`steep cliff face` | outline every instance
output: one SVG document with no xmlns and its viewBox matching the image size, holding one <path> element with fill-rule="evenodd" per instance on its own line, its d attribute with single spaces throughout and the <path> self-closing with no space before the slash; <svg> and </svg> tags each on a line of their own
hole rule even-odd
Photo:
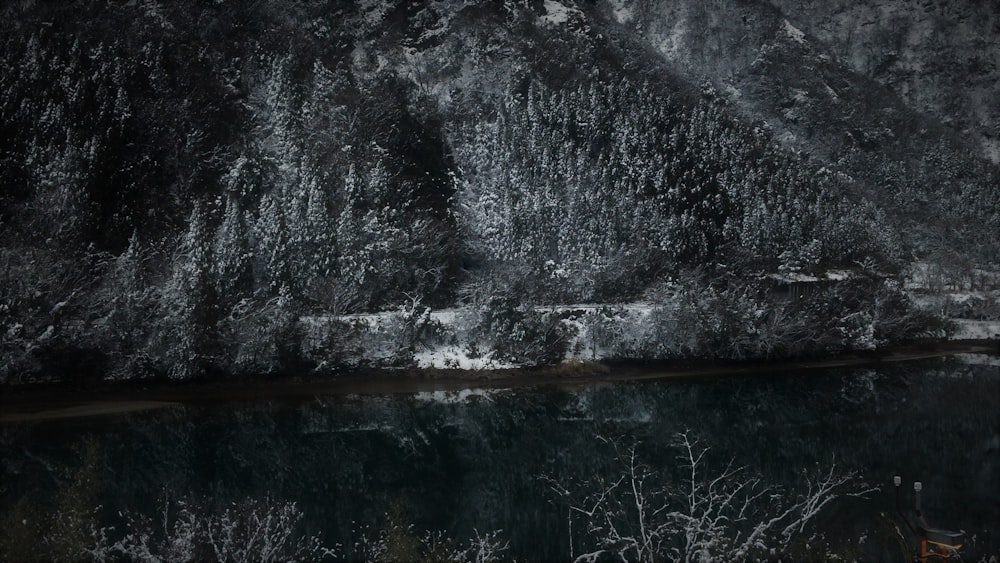
<svg viewBox="0 0 1000 563">
<path fill-rule="evenodd" d="M 994 163 L 1000 163 L 1000 4 L 993 2 L 908 2 L 901 0 L 806 2 L 799 0 L 695 2 L 670 2 L 607 0 L 607 14 L 624 27 L 632 31 L 669 62 L 693 76 L 701 76 L 727 88 L 742 105 L 798 137 L 834 127 L 844 129 L 845 140 L 837 135 L 821 139 L 823 147 L 837 151 L 843 142 L 872 145 L 895 142 L 891 135 L 911 135 L 914 130 L 948 128 L 951 135 Z M 796 125 L 801 121 L 811 122 L 806 130 Z"/>
<path fill-rule="evenodd" d="M 800 0 L 771 0 L 771 4 L 779 9 L 804 32 L 815 37 L 851 69 L 888 87 L 912 108 L 932 115 L 976 143 L 983 154 L 995 163 L 1000 161 L 1000 2 L 961 0 L 926 0 L 919 2 L 896 0 L 837 0 L 826 2 L 804 2 Z"/>
</svg>

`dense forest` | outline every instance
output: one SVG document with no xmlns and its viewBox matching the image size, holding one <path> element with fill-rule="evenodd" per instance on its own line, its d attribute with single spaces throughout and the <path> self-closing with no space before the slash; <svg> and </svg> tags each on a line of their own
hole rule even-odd
<svg viewBox="0 0 1000 563">
<path fill-rule="evenodd" d="M 1000 170 L 959 127 L 937 113 L 920 111 L 884 84 L 826 52 L 767 2 L 734 1 L 718 10 L 727 38 L 752 16 L 763 47 L 743 70 L 718 65 L 720 46 L 706 47 L 716 29 L 687 34 L 683 48 L 703 56 L 671 60 L 657 45 L 657 4 L 624 2 L 444 1 L 144 2 L 12 3 L 0 10 L 0 379 L 12 383 L 46 379 L 328 372 L 373 355 L 373 345 L 350 315 L 394 311 L 391 364 L 411 365 L 414 349 L 451 339 L 524 364 L 561 360 L 577 326 L 565 321 L 575 303 L 646 303 L 651 311 L 641 334 L 618 334 L 612 356 L 631 358 L 769 358 L 874 346 L 943 333 L 948 323 L 914 304 L 903 283 L 916 264 L 931 265 L 953 289 L 990 289 L 987 273 L 1000 269 Z M 459 309 L 466 327 L 459 332 L 429 320 L 430 310 Z M 789 284 L 824 280 L 796 299 L 781 297 Z M 987 115 L 975 135 L 989 133 Z"/>
</svg>

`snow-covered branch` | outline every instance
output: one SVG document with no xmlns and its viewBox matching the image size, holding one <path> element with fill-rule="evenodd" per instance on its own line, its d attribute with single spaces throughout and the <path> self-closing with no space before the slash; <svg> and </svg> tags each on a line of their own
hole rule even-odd
<svg viewBox="0 0 1000 563">
<path fill-rule="evenodd" d="M 678 450 L 677 458 L 685 476 L 681 483 L 671 483 L 659 472 L 642 461 L 638 443 L 622 446 L 617 440 L 599 438 L 611 446 L 620 474 L 611 479 L 598 479 L 588 484 L 591 492 L 581 497 L 552 477 L 542 478 L 549 489 L 568 505 L 567 519 L 570 536 L 570 556 L 581 562 L 602 560 L 610 556 L 625 561 L 641 562 L 668 559 L 689 562 L 728 560 L 788 555 L 794 540 L 803 539 L 816 516 L 840 497 L 863 497 L 878 489 L 864 484 L 857 472 L 844 472 L 834 463 L 817 473 L 803 472 L 803 484 L 800 490 L 789 492 L 778 486 L 765 484 L 762 479 L 730 460 L 718 471 L 711 464 L 708 448 L 687 431 L 677 434 L 672 445 Z M 574 519 L 583 519 L 587 536 L 581 539 L 584 546 L 591 545 L 581 555 L 574 554 Z M 815 533 L 804 538 L 807 546 L 818 537 Z"/>
</svg>

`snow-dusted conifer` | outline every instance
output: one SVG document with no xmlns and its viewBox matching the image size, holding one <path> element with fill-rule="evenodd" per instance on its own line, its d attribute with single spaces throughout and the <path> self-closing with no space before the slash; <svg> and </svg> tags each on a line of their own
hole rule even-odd
<svg viewBox="0 0 1000 563">
<path fill-rule="evenodd" d="M 168 363 L 166 367 L 171 378 L 182 379 L 198 375 L 205 369 L 210 361 L 215 337 L 217 317 L 216 293 L 211 282 L 211 239 L 207 222 L 207 213 L 201 202 L 196 202 L 190 216 L 186 233 L 181 237 L 179 246 L 174 256 L 172 276 L 161 298 L 161 306 L 167 322 L 167 331 L 161 344 L 166 347 L 164 356 Z"/>
</svg>

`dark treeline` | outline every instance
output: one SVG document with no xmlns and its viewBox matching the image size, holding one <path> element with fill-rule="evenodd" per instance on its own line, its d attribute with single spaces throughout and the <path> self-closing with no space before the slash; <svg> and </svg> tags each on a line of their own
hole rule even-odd
<svg viewBox="0 0 1000 563">
<path fill-rule="evenodd" d="M 897 282 L 911 260 L 960 251 L 967 269 L 996 256 L 1000 227 L 996 171 L 944 143 L 905 160 L 851 153 L 827 163 L 779 146 L 767 125 L 741 113 L 712 86 L 694 87 L 657 66 L 636 70 L 636 47 L 606 31 L 599 8 L 578 13 L 563 29 L 538 27 L 539 6 L 517 2 L 456 5 L 428 0 L 424 3 L 310 2 L 84 4 L 21 3 L 3 8 L 0 73 L 0 378 L 11 383 L 42 375 L 84 377 L 287 372 L 339 364 L 337 358 L 302 354 L 303 316 L 468 305 L 481 316 L 483 327 L 506 323 L 523 339 L 530 305 L 650 300 L 659 307 L 662 332 L 686 334 L 684 346 L 650 339 L 622 353 L 643 356 L 769 356 L 881 343 L 935 330 L 911 309 Z M 849 281 L 795 303 L 773 304 L 767 274 L 821 274 L 829 270 L 850 271 Z M 544 320 L 534 318 L 530 338 L 545 338 Z M 940 231 L 921 230 L 928 218 L 946 218 Z"/>
</svg>

